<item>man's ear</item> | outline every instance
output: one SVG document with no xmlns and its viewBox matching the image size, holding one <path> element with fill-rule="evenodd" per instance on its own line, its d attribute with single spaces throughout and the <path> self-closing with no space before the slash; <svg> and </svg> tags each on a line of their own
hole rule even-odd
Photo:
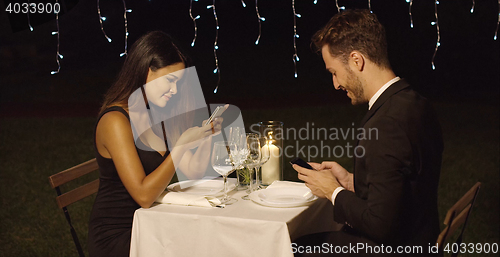
<svg viewBox="0 0 500 257">
<path fill-rule="evenodd" d="M 366 60 L 363 54 L 358 51 L 352 51 L 349 56 L 349 59 L 353 69 L 357 70 L 358 71 L 363 71 L 366 61 Z"/>
</svg>

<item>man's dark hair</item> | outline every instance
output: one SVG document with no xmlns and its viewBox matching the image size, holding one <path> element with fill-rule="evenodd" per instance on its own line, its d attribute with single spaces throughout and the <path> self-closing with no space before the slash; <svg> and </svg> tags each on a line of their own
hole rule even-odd
<svg viewBox="0 0 500 257">
<path fill-rule="evenodd" d="M 383 68 L 390 68 L 387 51 L 386 33 L 384 28 L 375 15 L 366 10 L 347 10 L 332 17 L 329 22 L 312 37 L 312 42 L 319 52 L 324 45 L 328 45 L 330 54 L 334 57 L 339 57 L 345 63 L 347 63 L 348 57 L 351 52 L 355 50 L 359 51 L 374 63 Z"/>
</svg>

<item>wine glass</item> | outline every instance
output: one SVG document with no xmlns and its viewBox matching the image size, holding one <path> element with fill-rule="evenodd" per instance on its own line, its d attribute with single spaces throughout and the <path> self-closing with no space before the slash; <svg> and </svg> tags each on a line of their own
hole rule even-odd
<svg viewBox="0 0 500 257">
<path fill-rule="evenodd" d="M 246 143 L 246 141 L 244 141 L 245 137 L 245 133 L 243 128 L 239 127 L 230 127 L 229 130 L 229 138 L 226 140 L 230 143 L 234 143 L 238 145 L 244 142 Z"/>
<path fill-rule="evenodd" d="M 253 184 L 253 180 L 252 175 L 254 170 L 259 164 L 261 160 L 261 149 L 260 144 L 259 135 L 255 133 L 247 133 L 246 136 L 246 141 L 248 148 L 248 152 L 246 160 L 243 165 L 249 170 L 249 175 L 250 179 L 249 184 L 249 189 L 245 192 L 249 193 L 252 193 L 254 189 Z M 244 196 L 243 195 L 243 199 L 248 199 L 248 195 Z"/>
<path fill-rule="evenodd" d="M 259 138 L 261 149 L 261 158 L 260 162 L 256 168 L 256 185 L 255 190 L 261 189 L 261 183 L 260 179 L 262 175 L 262 171 L 261 169 L 264 164 L 270 159 L 270 149 L 267 145 L 269 142 L 267 138 L 267 137 L 261 135 Z"/>
<path fill-rule="evenodd" d="M 219 141 L 214 143 L 211 160 L 212 168 L 218 173 L 223 176 L 224 184 L 224 192 L 223 197 L 221 200 L 221 204 L 230 204 L 235 203 L 236 199 L 228 197 L 227 192 L 227 177 L 231 172 L 235 170 L 235 163 L 230 153 L 234 153 L 236 150 L 236 145 L 225 141 Z"/>
<path fill-rule="evenodd" d="M 248 148 L 246 140 L 246 136 L 243 129 L 239 127 L 231 127 L 230 129 L 228 142 L 235 145 L 235 150 L 232 154 L 231 157 L 233 160 L 235 167 L 235 169 L 242 169 L 244 165 L 243 164 L 244 160 L 245 161 L 248 154 Z"/>
</svg>

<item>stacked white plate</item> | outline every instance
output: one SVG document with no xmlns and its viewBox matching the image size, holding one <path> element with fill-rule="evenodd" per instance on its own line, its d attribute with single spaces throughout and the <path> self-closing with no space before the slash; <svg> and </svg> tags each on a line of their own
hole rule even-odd
<svg viewBox="0 0 500 257">
<path fill-rule="evenodd" d="M 252 192 L 249 197 L 252 201 L 261 205 L 271 207 L 279 207 L 283 208 L 288 207 L 295 207 L 307 205 L 318 198 L 312 194 L 309 188 L 305 187 L 276 187 L 274 188 L 269 188 L 262 190 Z"/>
<path fill-rule="evenodd" d="M 168 190 L 174 192 L 180 192 L 197 195 L 212 196 L 218 196 L 223 194 L 224 185 L 222 180 L 217 179 L 213 180 L 205 179 L 200 180 L 188 180 L 179 182 L 172 184 L 167 187 Z M 227 184 L 228 182 L 228 192 L 233 190 L 237 186 L 232 179 L 228 179 Z"/>
</svg>

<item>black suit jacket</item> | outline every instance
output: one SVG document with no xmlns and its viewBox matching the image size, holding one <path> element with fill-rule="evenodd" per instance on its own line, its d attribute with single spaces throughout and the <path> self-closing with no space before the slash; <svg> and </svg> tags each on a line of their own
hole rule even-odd
<svg viewBox="0 0 500 257">
<path fill-rule="evenodd" d="M 435 114 L 427 100 L 412 90 L 403 79 L 388 87 L 377 100 L 361 122 L 362 130 L 358 129 L 358 140 L 354 169 L 354 183 L 355 193 L 343 189 L 337 196 L 334 205 L 334 219 L 338 222 L 346 224 L 356 232 L 380 244 L 399 245 L 422 245 L 427 250 L 428 244 L 434 245 L 439 231 L 439 222 L 437 206 L 437 194 L 443 147 L 441 130 Z"/>
</svg>

